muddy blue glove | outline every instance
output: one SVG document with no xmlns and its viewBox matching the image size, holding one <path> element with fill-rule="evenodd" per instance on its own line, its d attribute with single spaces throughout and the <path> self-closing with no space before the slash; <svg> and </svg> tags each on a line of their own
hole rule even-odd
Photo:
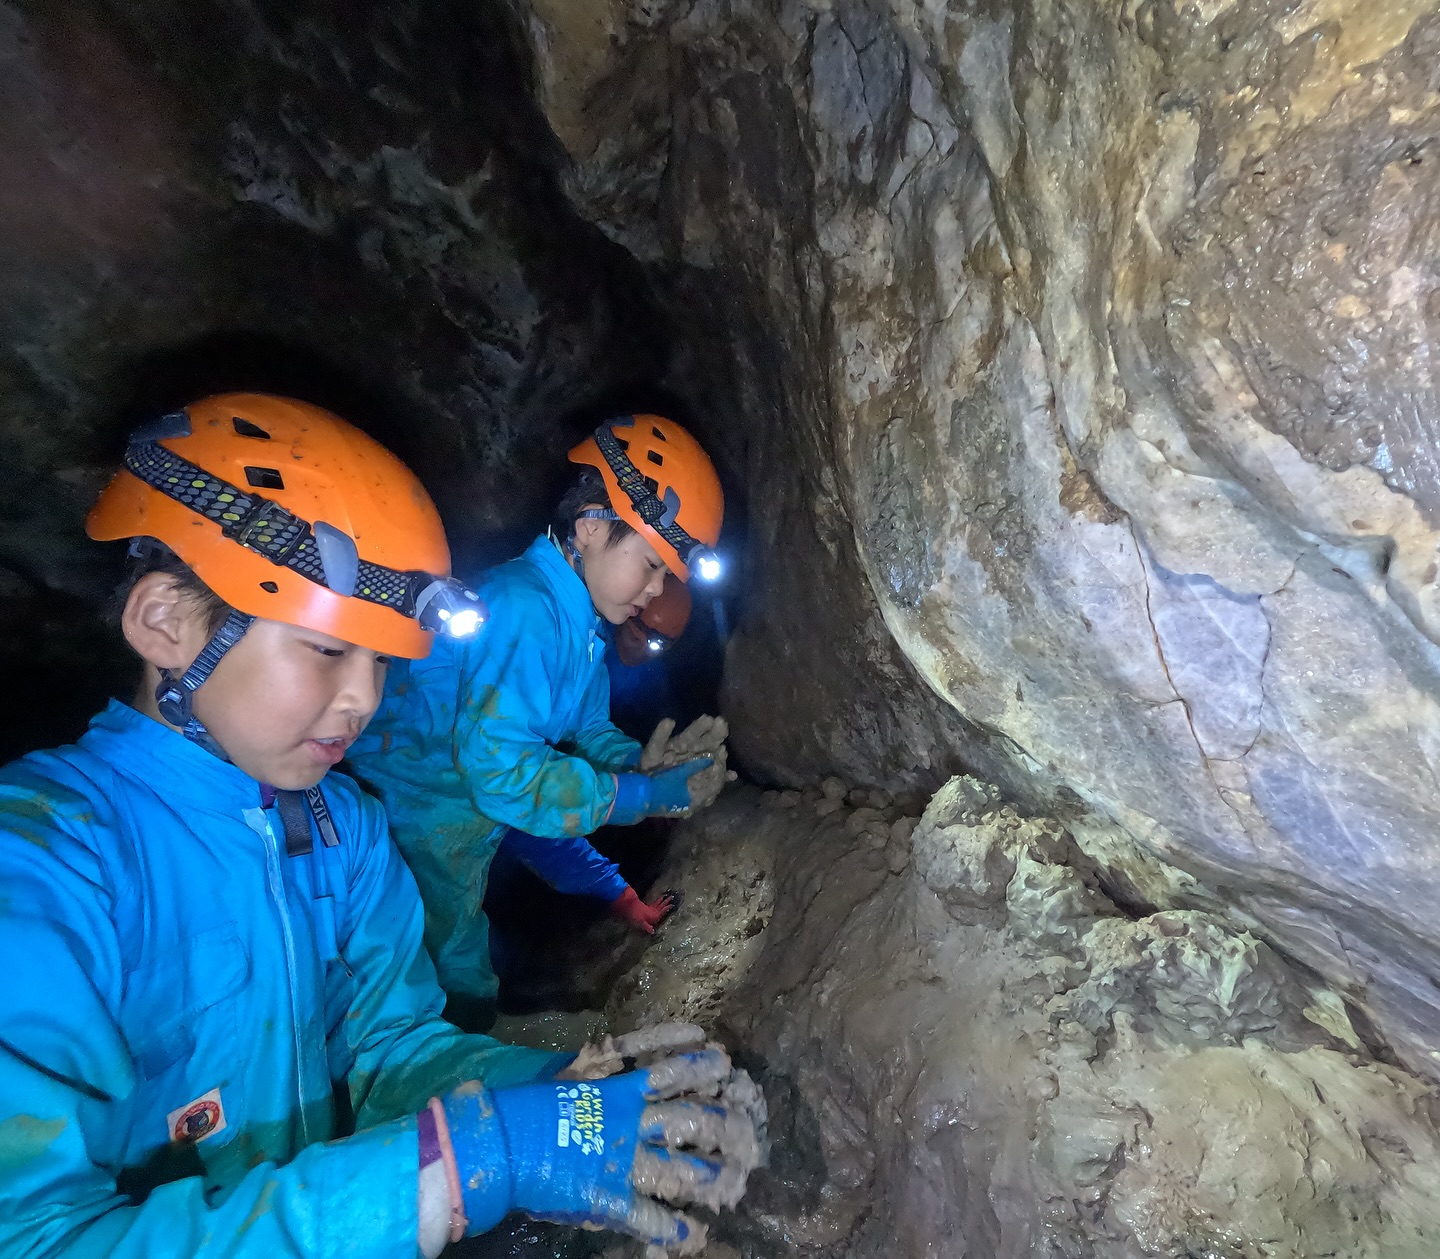
<svg viewBox="0 0 1440 1259">
<path fill-rule="evenodd" d="M 757 1138 L 752 1118 L 719 1102 L 665 1101 L 686 1092 L 714 1093 L 731 1074 L 729 1058 L 719 1049 L 668 1058 L 649 1068 L 591 1082 L 556 1082 L 487 1091 L 477 1081 L 460 1087 L 443 1100 L 463 1195 L 468 1236 L 487 1231 L 512 1210 L 554 1222 L 605 1227 L 662 1247 L 690 1239 L 696 1223 L 659 1202 L 733 1205 L 743 1191 L 745 1175 L 757 1162 Z"/>
<path fill-rule="evenodd" d="M 646 773 L 616 773 L 617 788 L 615 800 L 606 822 L 612 825 L 632 825 L 648 817 L 680 815 L 691 808 L 688 780 L 695 774 L 711 766 L 713 759 L 707 757 L 691 760 L 670 768 Z"/>
</svg>

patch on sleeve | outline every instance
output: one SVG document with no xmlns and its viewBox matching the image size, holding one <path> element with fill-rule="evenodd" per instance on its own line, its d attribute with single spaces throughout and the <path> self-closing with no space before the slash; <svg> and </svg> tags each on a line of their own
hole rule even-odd
<svg viewBox="0 0 1440 1259">
<path fill-rule="evenodd" d="M 180 1143 L 196 1143 L 224 1130 L 226 1122 L 220 1091 L 216 1087 L 197 1099 L 170 1112 L 166 1119 L 170 1141 Z"/>
</svg>

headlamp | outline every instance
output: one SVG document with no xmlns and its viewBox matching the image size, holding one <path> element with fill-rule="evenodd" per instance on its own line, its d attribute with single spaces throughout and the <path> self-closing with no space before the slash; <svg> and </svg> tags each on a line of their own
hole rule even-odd
<svg viewBox="0 0 1440 1259">
<path fill-rule="evenodd" d="M 428 583 L 414 598 L 414 615 L 422 629 L 453 638 L 466 638 L 476 633 L 486 619 L 486 610 L 478 595 L 454 578 L 429 578 Z"/>
<path fill-rule="evenodd" d="M 692 550 L 687 558 L 687 565 L 700 580 L 706 582 L 714 582 L 722 575 L 723 567 L 720 558 L 714 551 L 703 547 L 697 547 Z"/>
<path fill-rule="evenodd" d="M 650 653 L 654 654 L 658 654 L 664 651 L 669 644 L 669 640 L 661 635 L 653 633 L 647 636 L 647 648 Z"/>
</svg>

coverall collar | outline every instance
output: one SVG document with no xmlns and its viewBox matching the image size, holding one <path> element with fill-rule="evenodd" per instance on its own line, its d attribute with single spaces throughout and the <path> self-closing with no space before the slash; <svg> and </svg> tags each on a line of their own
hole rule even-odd
<svg viewBox="0 0 1440 1259">
<path fill-rule="evenodd" d="M 176 805 L 214 812 L 226 812 L 262 805 L 260 783 L 232 764 L 218 758 L 178 732 L 114 698 L 95 718 L 79 743 L 129 777 L 139 780 Z"/>
<path fill-rule="evenodd" d="M 585 582 L 571 567 L 560 549 L 547 534 L 541 534 L 530 546 L 523 557 L 534 563 L 554 592 L 561 607 L 589 634 L 598 629 L 601 618 L 596 610 Z"/>
</svg>

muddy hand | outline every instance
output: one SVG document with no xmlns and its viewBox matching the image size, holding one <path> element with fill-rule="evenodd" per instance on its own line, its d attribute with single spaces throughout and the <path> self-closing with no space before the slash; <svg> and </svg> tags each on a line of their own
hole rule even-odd
<svg viewBox="0 0 1440 1259">
<path fill-rule="evenodd" d="M 665 1022 L 614 1037 L 606 1036 L 598 1044 L 588 1043 L 582 1048 L 574 1061 L 557 1075 L 557 1079 L 591 1080 L 605 1078 L 629 1069 L 648 1066 L 663 1058 L 701 1050 L 707 1045 L 704 1030 L 694 1024 L 679 1022 Z"/>
<path fill-rule="evenodd" d="M 723 717 L 701 716 L 682 732 L 670 738 L 667 752 L 672 757 L 685 757 L 712 753 L 722 747 L 728 737 L 728 725 Z"/>
<path fill-rule="evenodd" d="M 673 718 L 664 718 L 657 725 L 642 751 L 639 767 L 640 771 L 649 771 L 662 767 L 665 763 L 669 740 L 676 724 Z"/>
<path fill-rule="evenodd" d="M 626 922 L 634 929 L 653 936 L 656 926 L 674 909 L 675 897 L 670 893 L 663 894 L 654 901 L 648 903 L 642 900 L 632 887 L 627 886 L 621 896 L 611 902 L 611 912 Z"/>
<path fill-rule="evenodd" d="M 715 1102 L 678 1100 L 647 1107 L 642 1118 L 642 1146 L 637 1153 L 631 1181 L 639 1192 L 676 1205 L 698 1204 L 714 1209 L 735 1205 L 743 1195 L 748 1175 L 760 1162 L 760 1141 L 750 1115 Z"/>
<path fill-rule="evenodd" d="M 704 1245 L 705 1229 L 672 1206 L 694 1202 L 717 1206 L 732 1205 L 743 1191 L 745 1177 L 758 1160 L 758 1140 L 750 1117 L 739 1112 L 733 1119 L 721 1096 L 733 1073 L 727 1054 L 714 1048 L 666 1059 L 648 1068 L 596 1082 L 552 1082 L 487 1092 L 477 1085 L 462 1086 L 444 1100 L 471 1234 L 490 1228 L 511 1209 L 562 1223 L 597 1226 L 636 1237 L 649 1244 L 692 1254 Z"/>
</svg>

